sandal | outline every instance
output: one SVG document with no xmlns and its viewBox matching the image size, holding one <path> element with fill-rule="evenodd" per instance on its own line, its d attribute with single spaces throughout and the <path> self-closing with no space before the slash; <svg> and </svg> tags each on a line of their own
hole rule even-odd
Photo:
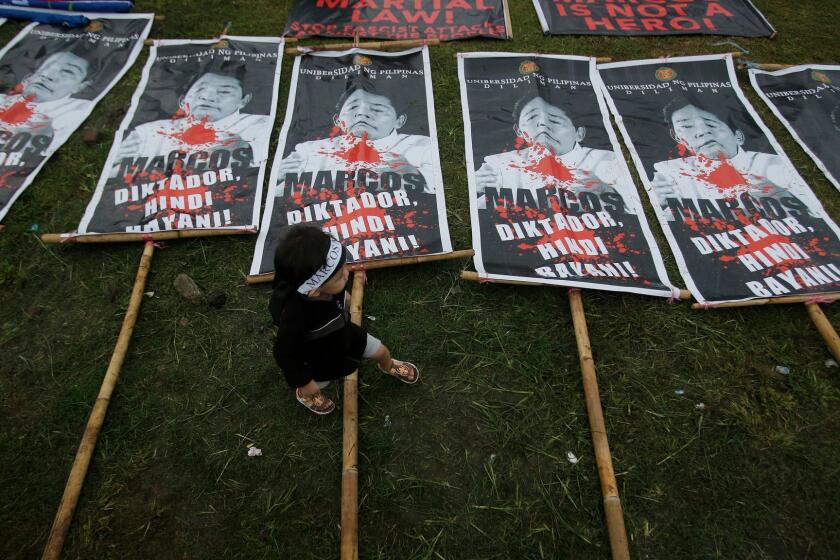
<svg viewBox="0 0 840 560">
<path fill-rule="evenodd" d="M 394 359 L 392 359 L 392 363 L 389 370 L 384 370 L 378 364 L 377 368 L 384 373 L 392 376 L 408 384 L 414 384 L 419 380 L 420 372 L 418 367 L 411 363 Z"/>
<path fill-rule="evenodd" d="M 314 413 L 320 415 L 325 415 L 331 413 L 335 408 L 335 403 L 320 392 L 308 397 L 302 395 L 298 389 L 296 389 L 295 394 L 297 401 Z"/>
</svg>

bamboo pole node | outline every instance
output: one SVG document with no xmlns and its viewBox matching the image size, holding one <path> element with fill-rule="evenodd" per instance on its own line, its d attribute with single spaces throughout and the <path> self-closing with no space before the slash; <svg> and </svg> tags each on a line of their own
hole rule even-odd
<svg viewBox="0 0 840 560">
<path fill-rule="evenodd" d="M 391 259 L 378 260 L 361 263 L 351 264 L 351 270 L 363 269 L 368 270 L 387 268 L 430 262 L 456 259 L 470 257 L 474 255 L 474 250 L 470 249 L 464 250 L 457 250 L 447 253 L 432 255 L 425 255 Z M 246 283 L 250 285 L 256 284 L 273 282 L 274 278 L 274 272 L 269 273 L 246 276 Z"/>
<path fill-rule="evenodd" d="M 55 516 L 41 560 L 57 560 L 60 556 L 79 498 L 98 438 L 102 428 L 110 401 L 121 371 L 138 316 L 155 246 L 152 241 L 146 241 L 131 294 L 127 311 L 109 364 L 90 414 L 82 439 L 77 450 L 58 510 Z"/>
</svg>

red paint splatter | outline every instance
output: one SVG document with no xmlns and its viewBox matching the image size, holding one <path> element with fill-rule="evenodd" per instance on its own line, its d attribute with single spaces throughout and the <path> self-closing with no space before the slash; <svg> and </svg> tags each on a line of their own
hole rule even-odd
<svg viewBox="0 0 840 560">
<path fill-rule="evenodd" d="M 349 137 L 352 138 L 350 147 L 346 149 L 334 151 L 329 154 L 344 160 L 352 164 L 380 164 L 382 161 L 381 155 L 368 138 L 367 132 L 360 139 L 352 135 L 345 135 L 345 138 Z"/>
<path fill-rule="evenodd" d="M 34 108 L 29 105 L 29 102 L 33 99 L 30 97 L 19 101 L 18 101 L 7 107 L 0 109 L 0 121 L 13 125 L 18 125 L 26 122 L 30 120 L 34 114 Z"/>
<path fill-rule="evenodd" d="M 217 138 L 216 131 L 212 126 L 208 126 L 208 122 L 206 118 L 199 122 L 193 125 L 182 132 L 170 135 L 187 145 L 198 145 L 215 143 Z"/>
<path fill-rule="evenodd" d="M 574 179 L 571 171 L 551 153 L 549 153 L 540 158 L 536 163 L 522 168 L 524 170 L 548 177 L 552 178 L 559 182 L 568 182 Z"/>
<path fill-rule="evenodd" d="M 747 185 L 747 181 L 724 157 L 721 162 L 714 171 L 701 177 L 708 182 L 717 186 L 719 190 L 724 191 L 740 185 Z"/>
</svg>

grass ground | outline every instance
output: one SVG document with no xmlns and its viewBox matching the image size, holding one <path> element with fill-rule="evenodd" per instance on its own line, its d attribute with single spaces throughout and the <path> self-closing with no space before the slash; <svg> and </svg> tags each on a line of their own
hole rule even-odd
<svg viewBox="0 0 840 560">
<path fill-rule="evenodd" d="M 409 388 L 366 368 L 361 372 L 360 435 L 360 551 L 365 559 L 604 559 L 609 553 L 565 290 L 470 284 L 458 280 L 461 262 L 371 272 L 364 305 L 370 330 L 424 369 L 422 383 Z M 248 237 L 177 242 L 155 255 L 141 315 L 65 548 L 64 558 L 338 558 L 341 416 L 314 418 L 294 402 L 270 356 L 273 331 L 266 309 L 269 288 L 244 285 L 254 241 Z M 831 559 L 840 545 L 837 492 L 840 488 L 840 370 L 824 366 L 830 356 L 801 305 L 699 312 L 655 298 L 585 291 L 584 299 L 633 559 Z M 79 222 L 138 77 L 145 54 L 87 121 L 100 129 L 100 144 L 84 145 L 78 133 L 57 153 L 7 217 L 0 241 L 0 558 L 39 558 L 82 432 L 117 336 L 140 255 L 140 246 L 44 246 L 30 230 L 69 232 Z M 452 237 L 457 248 L 470 246 L 463 138 L 454 52 L 474 50 L 534 51 L 609 56 L 616 60 L 729 51 L 714 38 L 543 38 L 530 2 L 511 0 L 515 42 L 461 42 L 433 48 L 432 59 L 439 136 Z M 778 39 L 736 39 L 757 61 L 837 63 L 838 2 L 758 0 L 757 4 L 780 31 Z M 153 37 L 202 38 L 217 34 L 230 19 L 234 35 L 268 35 L 282 32 L 287 2 L 216 0 L 172 2 L 140 1 L 137 7 L 167 16 L 153 28 Z M 757 99 L 747 92 L 832 216 L 840 219 L 840 196 Z M 229 299 L 222 309 L 184 303 L 173 291 L 172 281 L 179 272 L 190 273 L 205 292 L 224 291 Z M 0 42 L 6 42 L 23 26 L 9 22 L 0 29 Z M 285 107 L 290 64 L 284 59 L 280 107 Z M 263 449 L 262 458 L 246 457 L 249 442 Z M 825 313 L 840 327 L 840 311 L 828 305 Z M 775 365 L 790 367 L 790 376 L 774 373 Z M 569 450 L 581 459 L 576 466 L 565 460 Z M 671 278 L 679 278 L 668 254 Z M 340 402 L 338 387 L 327 389 Z"/>
</svg>

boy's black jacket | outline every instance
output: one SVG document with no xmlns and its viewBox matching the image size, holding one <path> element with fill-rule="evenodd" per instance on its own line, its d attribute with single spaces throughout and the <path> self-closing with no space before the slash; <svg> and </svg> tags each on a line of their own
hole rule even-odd
<svg viewBox="0 0 840 560">
<path fill-rule="evenodd" d="M 344 377 L 357 369 L 366 345 L 366 331 L 350 321 L 348 304 L 349 298 L 346 290 L 334 296 L 308 297 L 297 292 L 285 293 L 275 290 L 269 303 L 269 308 L 278 331 L 274 347 L 274 358 L 283 371 L 289 385 L 296 388 L 304 386 L 312 380 L 323 381 Z"/>
</svg>

